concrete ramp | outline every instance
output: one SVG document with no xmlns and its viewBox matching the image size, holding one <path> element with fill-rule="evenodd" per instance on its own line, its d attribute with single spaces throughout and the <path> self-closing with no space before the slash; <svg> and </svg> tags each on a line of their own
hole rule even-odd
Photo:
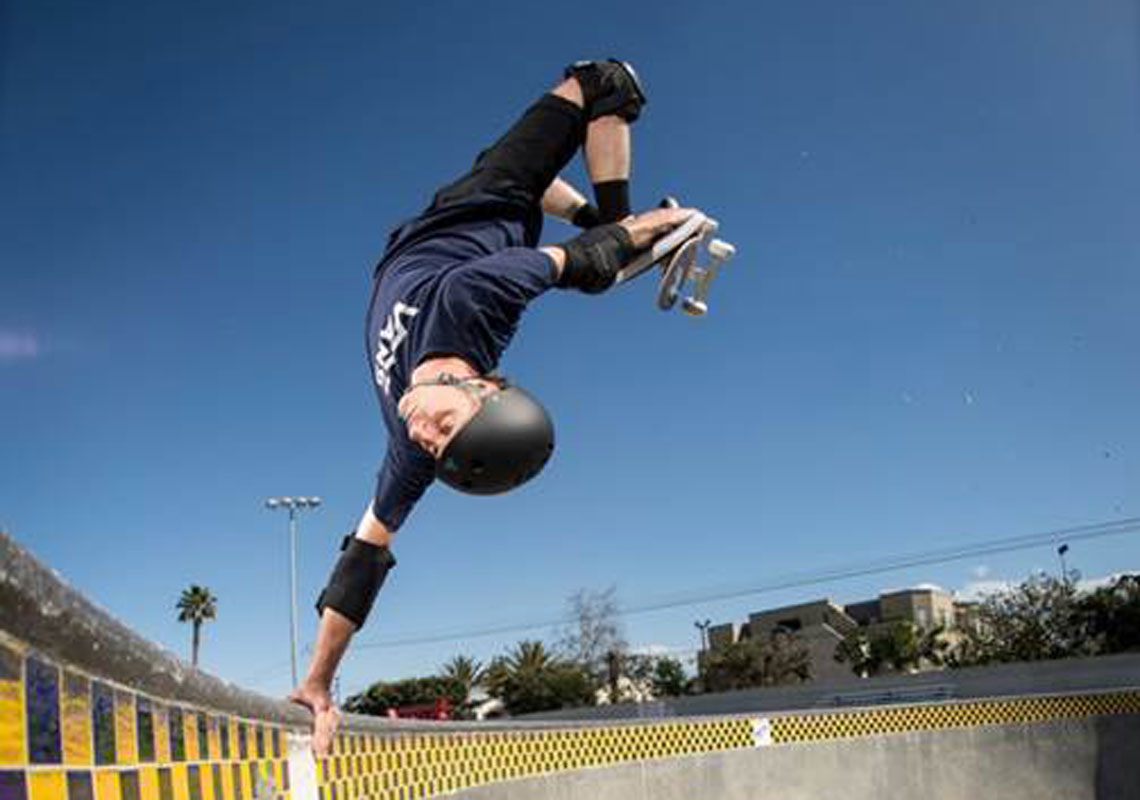
<svg viewBox="0 0 1140 800">
<path fill-rule="evenodd" d="M 1117 684 L 1102 692 L 1085 682 L 1081 691 L 864 708 L 599 722 L 559 721 L 476 723 L 397 722 L 349 715 L 329 757 L 315 760 L 308 745 L 308 715 L 296 707 L 242 690 L 192 667 L 133 633 L 0 532 L 0 800 L 407 800 L 448 795 L 476 798 L 623 800 L 802 798 L 957 800 L 1072 798 L 1140 799 L 1140 691 Z"/>
<path fill-rule="evenodd" d="M 1140 716 L 1121 716 L 1043 723 L 918 732 L 726 752 L 565 773 L 471 789 L 458 795 L 473 800 L 714 800 L 895 800 L 1126 800 L 1140 796 Z"/>
</svg>

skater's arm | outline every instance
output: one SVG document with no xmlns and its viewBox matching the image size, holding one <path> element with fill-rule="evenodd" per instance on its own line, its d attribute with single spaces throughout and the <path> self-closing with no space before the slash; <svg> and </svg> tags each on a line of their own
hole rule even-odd
<svg viewBox="0 0 1140 800">
<path fill-rule="evenodd" d="M 639 250 L 649 247 L 658 239 L 666 235 L 686 221 L 696 209 L 684 208 L 664 208 L 651 210 L 636 216 L 631 216 L 618 223 L 628 232 L 632 246 Z M 556 280 L 560 280 L 567 261 L 566 248 L 562 245 L 551 245 L 540 248 L 553 262 L 555 270 Z"/>
<path fill-rule="evenodd" d="M 357 528 L 356 537 L 380 546 L 390 546 L 395 534 L 388 529 L 375 515 L 371 503 L 365 510 Z"/>
<path fill-rule="evenodd" d="M 332 700 L 329 689 L 338 668 L 358 627 L 353 621 L 331 607 L 326 607 L 322 613 L 310 664 L 306 677 L 290 696 L 291 701 L 307 708 L 314 714 L 312 748 L 318 756 L 327 756 L 339 725 L 340 715 Z M 356 536 L 375 545 L 388 546 L 395 536 L 374 514 L 370 503 L 360 521 Z"/>
<path fill-rule="evenodd" d="M 550 185 L 542 197 L 542 208 L 545 213 L 573 224 L 577 212 L 589 204 L 586 197 L 568 182 L 558 176 Z"/>
</svg>

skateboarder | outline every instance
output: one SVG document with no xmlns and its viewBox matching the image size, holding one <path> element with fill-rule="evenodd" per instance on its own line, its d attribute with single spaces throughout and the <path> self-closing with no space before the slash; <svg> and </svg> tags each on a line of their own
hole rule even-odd
<svg viewBox="0 0 1140 800">
<path fill-rule="evenodd" d="M 389 439 L 374 495 L 354 533 L 344 538 L 341 555 L 317 603 L 320 623 L 309 673 L 289 698 L 314 713 L 313 750 L 327 754 L 340 718 L 328 690 L 352 635 L 364 624 L 386 575 L 396 562 L 389 549 L 395 533 L 435 477 L 468 494 L 492 494 L 508 491 L 535 476 L 550 457 L 554 443 L 551 419 L 534 397 L 493 374 L 527 304 L 552 287 L 598 294 L 611 286 L 619 269 L 690 217 L 691 209 L 666 208 L 629 216 L 630 126 L 639 116 L 647 98 L 631 65 L 612 60 L 571 64 L 559 84 L 533 104 L 504 136 L 479 155 L 471 171 L 438 191 L 425 212 L 393 230 L 376 270 L 366 324 L 368 363 Z M 581 146 L 597 204 L 593 205 L 558 175 Z M 579 236 L 557 245 L 538 247 L 544 211 L 584 228 Z"/>
</svg>

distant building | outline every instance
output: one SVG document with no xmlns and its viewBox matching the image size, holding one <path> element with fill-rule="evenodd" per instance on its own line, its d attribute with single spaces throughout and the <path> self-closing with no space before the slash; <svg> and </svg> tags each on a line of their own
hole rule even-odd
<svg viewBox="0 0 1140 800">
<path fill-rule="evenodd" d="M 752 638 L 769 638 L 777 632 L 793 633 L 808 650 L 811 658 L 811 672 L 813 680 L 825 680 L 849 674 L 849 667 L 834 661 L 835 646 L 860 626 L 840 607 L 825 598 L 813 602 L 784 607 L 756 613 L 749 615 L 748 630 Z"/>
<path fill-rule="evenodd" d="M 882 593 L 877 599 L 840 606 L 826 599 L 753 613 L 745 624 L 727 623 L 708 627 L 708 647 L 711 652 L 748 639 L 766 639 L 778 632 L 794 633 L 810 653 L 812 680 L 823 680 L 850 677 L 851 667 L 834 659 L 836 647 L 851 633 L 861 629 L 873 636 L 901 622 L 910 622 L 923 631 L 942 626 L 951 642 L 956 638 L 955 630 L 974 625 L 976 604 L 957 601 L 952 595 L 934 586 Z"/>
</svg>

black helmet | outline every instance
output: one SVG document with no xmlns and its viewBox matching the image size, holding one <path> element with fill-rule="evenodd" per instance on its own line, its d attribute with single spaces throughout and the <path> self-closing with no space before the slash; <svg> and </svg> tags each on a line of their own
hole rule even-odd
<svg viewBox="0 0 1140 800">
<path fill-rule="evenodd" d="M 451 441 L 437 460 L 435 476 L 455 489 L 469 494 L 490 495 L 506 492 L 523 484 L 538 474 L 549 460 L 554 448 L 554 433 L 551 418 L 542 405 L 520 387 L 506 386 L 484 398 L 480 409 Z"/>
</svg>

